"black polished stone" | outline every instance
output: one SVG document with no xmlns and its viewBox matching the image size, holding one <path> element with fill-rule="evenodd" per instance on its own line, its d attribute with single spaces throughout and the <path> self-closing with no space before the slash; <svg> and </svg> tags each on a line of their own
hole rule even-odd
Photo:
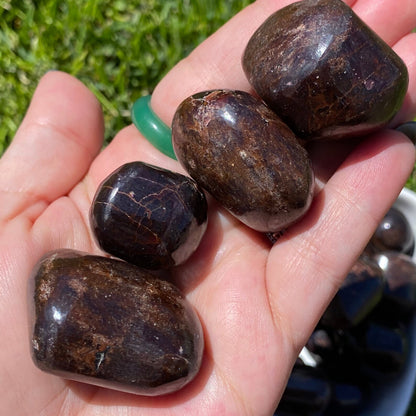
<svg viewBox="0 0 416 416">
<path fill-rule="evenodd" d="M 324 362 L 330 363 L 330 362 L 334 363 L 338 358 L 338 346 L 336 342 L 337 340 L 336 334 L 330 329 L 318 328 L 313 331 L 306 344 L 306 348 L 313 354 L 318 355 L 322 360 Z"/>
<path fill-rule="evenodd" d="M 412 317 L 416 310 L 416 264 L 410 256 L 400 253 L 389 251 L 390 252 L 379 253 L 373 257 L 383 271 L 386 283 L 384 289 L 382 302 L 376 312 L 387 320 L 398 320 Z"/>
<path fill-rule="evenodd" d="M 323 412 L 330 402 L 331 394 L 331 385 L 325 374 L 320 369 L 309 367 L 294 367 L 289 378 L 287 385 L 274 415 L 279 415 L 283 414 L 287 415 L 291 414 L 296 415 L 314 415 Z"/>
<path fill-rule="evenodd" d="M 411 226 L 405 215 L 398 209 L 392 206 L 383 219 L 379 224 L 375 232 L 370 241 L 370 250 L 375 253 L 382 251 L 396 251 L 412 255 L 414 249 L 415 239 Z"/>
<path fill-rule="evenodd" d="M 397 127 L 396 129 L 404 134 L 415 144 L 416 144 L 416 121 L 411 121 L 402 124 Z"/>
<path fill-rule="evenodd" d="M 332 391 L 330 403 L 323 416 L 351 416 L 357 412 L 365 406 L 365 401 L 367 398 L 367 391 L 360 384 L 358 379 L 356 383 L 350 382 L 334 381 L 332 384 Z"/>
<path fill-rule="evenodd" d="M 379 381 L 386 377 L 399 374 L 407 360 L 409 349 L 407 333 L 400 327 L 391 327 L 370 321 L 356 331 L 357 343 L 362 350 L 362 364 L 360 369 L 362 373 L 369 377 Z"/>
<path fill-rule="evenodd" d="M 42 370 L 69 379 L 141 395 L 158 395 L 177 391 L 192 380 L 199 371 L 204 345 L 201 325 L 195 311 L 175 286 L 147 271 L 121 261 L 68 250 L 63 250 L 50 253 L 41 259 L 35 267 L 30 278 L 29 293 L 31 332 L 31 349 L 34 362 Z"/>
<path fill-rule="evenodd" d="M 335 138 L 368 134 L 386 125 L 401 107 L 408 85 L 408 70 L 400 57 L 341 0 L 302 0 L 276 11 L 257 30 L 247 44 L 243 57 L 243 67 L 249 81 L 259 95 L 292 129 L 297 135 L 306 139 Z"/>
<path fill-rule="evenodd" d="M 108 253 L 142 267 L 152 269 L 169 268 L 185 262 L 197 247 L 207 227 L 207 204 L 205 195 L 192 178 L 141 162 L 132 162 L 122 166 L 105 179 L 99 187 L 93 200 L 90 215 L 92 229 L 101 248 Z"/>
<path fill-rule="evenodd" d="M 382 271 L 375 262 L 365 256 L 361 256 L 356 262 L 348 274 L 343 283 L 322 316 L 321 323 L 325 326 L 340 329 L 349 328 L 356 325 L 366 317 L 374 308 L 381 299 L 384 286 L 384 279 Z"/>
</svg>

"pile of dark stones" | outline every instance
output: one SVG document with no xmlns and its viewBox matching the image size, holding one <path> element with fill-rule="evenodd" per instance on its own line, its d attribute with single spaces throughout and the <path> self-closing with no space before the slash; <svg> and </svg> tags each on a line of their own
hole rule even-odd
<svg viewBox="0 0 416 416">
<path fill-rule="evenodd" d="M 207 192 L 233 215 L 253 230 L 275 236 L 301 218 L 308 211 L 314 196 L 314 174 L 306 146 L 312 141 L 342 139 L 365 136 L 386 127 L 401 107 L 408 86 L 408 72 L 402 60 L 340 0 L 303 0 L 283 8 L 268 18 L 251 37 L 242 56 L 242 67 L 255 93 L 223 89 L 199 92 L 184 100 L 175 113 L 172 125 L 172 142 L 177 159 L 190 176 L 183 175 L 137 161 L 122 166 L 105 179 L 99 187 L 92 203 L 90 216 L 92 232 L 100 249 L 107 254 L 98 256 L 66 249 L 47 253 L 34 268 L 30 279 L 31 329 L 31 349 L 35 364 L 41 369 L 66 378 L 143 395 L 158 395 L 174 392 L 188 384 L 198 373 L 203 356 L 204 340 L 201 323 L 195 311 L 172 281 L 172 270 L 185 262 L 196 250 L 207 227 Z M 337 330 L 332 329 L 328 336 L 333 344 L 338 337 L 346 345 L 350 341 Z M 347 278 L 344 291 L 370 269 L 364 265 L 355 278 Z M 383 291 L 381 279 L 374 278 L 380 284 L 371 291 L 373 304 Z M 317 355 L 321 347 L 318 343 L 309 352 Z M 328 349 L 328 363 L 337 346 Z M 355 315 L 339 319 L 355 320 Z"/>
<path fill-rule="evenodd" d="M 293 369 L 287 386 L 276 413 L 279 416 L 331 416 L 354 415 L 369 409 L 380 399 L 381 392 L 388 391 L 388 386 L 397 381 L 402 376 L 408 361 L 410 339 L 409 324 L 415 317 L 416 305 L 416 265 L 413 258 L 415 239 L 412 229 L 407 219 L 399 209 L 393 206 L 380 224 L 365 250 L 350 271 L 339 290 L 326 310 L 301 353 Z"/>
</svg>

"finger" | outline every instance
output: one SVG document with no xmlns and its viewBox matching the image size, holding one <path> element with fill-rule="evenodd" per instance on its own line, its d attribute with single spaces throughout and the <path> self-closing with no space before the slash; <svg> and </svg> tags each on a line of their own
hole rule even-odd
<svg viewBox="0 0 416 416">
<path fill-rule="evenodd" d="M 403 0 L 399 2 L 388 0 L 357 0 L 353 7 L 356 14 L 364 21 L 389 45 L 393 45 L 400 40 L 404 33 L 408 33 L 416 27 L 416 2 L 412 0 Z M 387 25 L 386 22 L 392 22 Z"/>
<path fill-rule="evenodd" d="M 35 92 L 27 113 L 12 143 L 0 161 L 0 196 L 4 202 L 0 204 L 0 220 L 6 220 L 26 211 L 35 216 L 51 201 L 67 193 L 85 174 L 90 164 L 102 145 L 103 131 L 103 120 L 99 104 L 93 95 L 81 82 L 66 74 L 55 71 L 46 74 L 41 80 Z M 39 207 L 33 213 L 32 207 Z"/>
<path fill-rule="evenodd" d="M 293 1 L 280 1 L 258 0 L 243 10 L 204 42 L 187 57 L 175 66 L 159 84 L 154 91 L 152 98 L 152 108 L 166 124 L 170 125 L 175 110 L 183 99 L 196 92 L 208 89 L 221 88 L 239 89 L 249 91 L 250 87 L 241 66 L 241 58 L 246 45 L 253 32 L 262 24 L 265 19 L 278 9 L 291 3 Z M 384 19 L 384 25 L 379 28 L 382 36 L 387 36 L 387 32 L 391 30 L 390 26 L 396 26 L 396 37 L 403 36 L 410 31 L 401 26 L 403 22 L 407 22 L 409 18 L 399 14 L 393 25 L 385 22 L 391 22 L 389 16 L 377 9 L 381 13 L 380 20 Z M 371 6 L 372 0 L 358 0 L 353 6 L 354 11 L 356 5 L 360 5 L 360 13 L 363 14 L 367 7 Z M 397 6 L 397 0 L 383 0 L 384 6 L 389 9 Z M 403 0 L 403 9 L 412 9 L 415 0 Z M 375 25 L 376 22 L 371 21 L 371 15 L 367 14 L 363 18 L 370 19 L 370 24 Z M 353 5 L 353 0 L 345 2 Z"/>
<path fill-rule="evenodd" d="M 302 221 L 289 229 L 287 233 L 273 248 L 269 258 L 267 278 L 271 308 L 278 323 L 284 327 L 285 333 L 293 335 L 292 342 L 297 347 L 301 346 L 321 315 L 354 261 L 363 250 L 378 223 L 397 197 L 410 173 L 415 161 L 415 152 L 414 145 L 397 131 L 383 131 L 376 137 L 370 138 L 358 146 L 349 156 L 316 197 L 310 210 Z M 288 320 L 282 320 L 283 311 Z M 288 261 L 282 262 L 282 257 Z"/>
</svg>

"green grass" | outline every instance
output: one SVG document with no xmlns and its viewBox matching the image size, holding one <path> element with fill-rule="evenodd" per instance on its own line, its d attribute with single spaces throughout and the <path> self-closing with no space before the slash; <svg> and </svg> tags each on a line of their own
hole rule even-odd
<svg viewBox="0 0 416 416">
<path fill-rule="evenodd" d="M 110 140 L 119 129 L 130 123 L 130 108 L 135 99 L 150 92 L 167 71 L 198 44 L 239 10 L 252 1 L 246 0 L 32 0 L 0 0 L 0 155 L 6 149 L 23 117 L 39 78 L 50 69 L 63 70 L 79 78 L 93 91 L 102 104 L 106 128 L 106 141 Z M 409 179 L 408 186 L 416 191 L 416 170 Z M 408 416 L 416 416 L 416 398 L 409 411 Z"/>
<path fill-rule="evenodd" d="M 130 107 L 135 99 L 150 92 L 165 73 L 199 43 L 238 11 L 248 4 L 250 0 L 162 0 L 0 0 L 0 155 L 8 145 L 22 119 L 39 78 L 48 70 L 57 69 L 65 71 L 78 77 L 95 93 L 102 105 L 105 116 L 106 139 L 110 140 L 118 130 L 130 122 Z"/>
</svg>

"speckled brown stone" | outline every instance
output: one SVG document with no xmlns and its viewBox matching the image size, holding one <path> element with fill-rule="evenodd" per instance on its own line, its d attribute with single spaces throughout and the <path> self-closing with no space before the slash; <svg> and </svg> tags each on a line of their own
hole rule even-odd
<svg viewBox="0 0 416 416">
<path fill-rule="evenodd" d="M 175 152 L 179 161 L 193 178 L 227 209 L 248 226 L 261 232 L 276 232 L 286 227 L 301 217 L 308 209 L 312 199 L 314 178 L 308 155 L 293 133 L 262 101 L 245 92 L 226 90 L 217 90 L 199 93 L 186 99 L 178 108 L 173 119 L 172 138 Z"/>
<path fill-rule="evenodd" d="M 125 164 L 108 176 L 100 185 L 93 200 L 90 213 L 91 226 L 98 243 L 103 250 L 115 256 L 144 268 L 153 269 L 169 268 L 185 262 L 198 246 L 207 226 L 207 202 L 204 194 L 193 179 L 178 173 L 137 161 Z"/>
<path fill-rule="evenodd" d="M 263 23 L 249 41 L 243 56 L 243 68 L 250 82 L 256 91 L 279 116 L 300 136 L 307 139 L 344 137 L 367 134 L 385 125 L 396 114 L 402 103 L 408 86 L 408 73 L 404 63 L 382 39 L 378 37 L 342 0 L 304 0 L 292 4 L 276 12 Z"/>
<path fill-rule="evenodd" d="M 29 291 L 32 326 L 31 345 L 34 362 L 40 369 L 69 379 L 143 395 L 157 395 L 176 391 L 192 380 L 199 370 L 203 349 L 203 336 L 199 320 L 191 306 L 173 285 L 128 263 L 69 250 L 51 252 L 40 260 L 34 269 L 30 280 Z"/>
<path fill-rule="evenodd" d="M 413 254 L 415 242 L 415 237 L 410 224 L 407 218 L 400 210 L 393 206 L 391 207 L 377 227 L 371 239 L 367 250 L 371 250 L 374 254 L 390 250 L 404 253 L 411 256 Z"/>
</svg>

